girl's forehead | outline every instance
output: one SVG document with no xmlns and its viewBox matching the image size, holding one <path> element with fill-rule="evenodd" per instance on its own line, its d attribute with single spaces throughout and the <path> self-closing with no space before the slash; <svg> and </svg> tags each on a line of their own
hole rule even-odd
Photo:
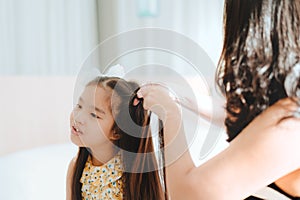
<svg viewBox="0 0 300 200">
<path fill-rule="evenodd" d="M 81 96 L 85 101 L 96 104 L 101 104 L 101 105 L 105 104 L 110 103 L 111 96 L 112 92 L 110 89 L 107 89 L 101 86 L 93 85 L 89 85 L 91 86 L 87 86 Z"/>
<path fill-rule="evenodd" d="M 101 85 L 90 85 L 85 88 L 84 92 L 89 95 L 96 96 L 101 95 L 99 96 L 109 97 L 111 96 L 112 90 Z"/>
</svg>

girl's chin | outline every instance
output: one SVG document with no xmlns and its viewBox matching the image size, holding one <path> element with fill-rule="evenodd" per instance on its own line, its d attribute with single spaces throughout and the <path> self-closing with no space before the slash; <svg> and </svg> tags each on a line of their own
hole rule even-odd
<svg viewBox="0 0 300 200">
<path fill-rule="evenodd" d="M 84 147 L 82 140 L 77 136 L 75 136 L 72 134 L 71 134 L 70 138 L 72 142 L 72 143 L 79 147 Z"/>
</svg>

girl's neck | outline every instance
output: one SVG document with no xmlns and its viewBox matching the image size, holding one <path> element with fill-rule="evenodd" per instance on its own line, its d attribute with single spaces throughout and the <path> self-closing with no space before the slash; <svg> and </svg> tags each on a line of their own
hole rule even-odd
<svg viewBox="0 0 300 200">
<path fill-rule="evenodd" d="M 285 192 L 292 196 L 296 197 L 300 197 L 300 169 L 297 170 L 279 179 L 275 182 L 276 185 Z"/>
<path fill-rule="evenodd" d="M 91 148 L 91 160 L 93 165 L 96 166 L 101 166 L 106 163 L 110 160 L 115 156 L 116 152 L 113 148 L 107 149 L 100 148 L 94 149 Z"/>
</svg>

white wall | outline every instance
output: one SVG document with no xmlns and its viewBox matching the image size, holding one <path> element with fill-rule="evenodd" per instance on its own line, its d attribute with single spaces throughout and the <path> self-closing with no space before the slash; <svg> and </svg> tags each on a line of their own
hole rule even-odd
<svg viewBox="0 0 300 200">
<path fill-rule="evenodd" d="M 9 75 L 76 75 L 82 61 L 92 49 L 99 43 L 98 32 L 97 7 L 97 0 L 4 0 L 0 0 L 0 26 L 1 30 L 0 35 L 0 74 Z"/>
<path fill-rule="evenodd" d="M 62 68 L 66 67 L 68 73 L 74 67 L 75 74 L 83 60 L 99 41 L 102 41 L 113 35 L 133 29 L 145 27 L 155 27 L 172 30 L 183 34 L 189 37 L 205 49 L 212 60 L 216 63 L 220 53 L 222 41 L 222 16 L 223 0 L 208 1 L 204 0 L 159 0 L 157 17 L 142 17 L 138 15 L 138 0 L 103 0 L 75 1 L 26 0 L 22 1 L 14 0 L 0 0 L 0 25 L 3 29 L 0 34 L 0 58 L 0 68 L 13 69 L 8 74 L 20 70 L 30 74 L 33 70 L 38 73 L 51 72 L 52 76 L 33 76 L 29 75 L 23 76 L 0 76 L 0 89 L 1 93 L 0 106 L 0 155 L 19 150 L 52 143 L 62 143 L 68 141 L 68 116 L 72 108 L 72 95 L 75 81 L 75 77 L 53 76 L 53 74 L 61 74 Z M 52 67 L 54 71 L 49 71 L 48 67 Z M 98 30 L 98 35 L 94 33 Z"/>
<path fill-rule="evenodd" d="M 73 101 L 73 90 L 75 81 L 75 77 L 47 77 L 13 76 L 11 77 L 0 77 L 0 89 L 1 93 L 0 104 L 0 128 L 1 126 L 0 135 L 0 156 L 12 152 L 29 148 L 58 143 L 64 143 L 69 141 L 68 135 L 69 133 L 69 115 L 72 109 Z"/>
<path fill-rule="evenodd" d="M 222 39 L 222 34 L 223 0 L 157 0 L 158 4 L 158 12 L 157 16 L 151 17 L 142 17 L 138 15 L 139 10 L 138 5 L 139 0 L 98 0 L 99 18 L 100 40 L 102 41 L 110 36 L 118 34 L 129 30 L 146 27 L 158 27 L 175 31 L 189 37 L 200 45 L 208 54 L 215 63 L 217 63 L 221 49 Z"/>
</svg>

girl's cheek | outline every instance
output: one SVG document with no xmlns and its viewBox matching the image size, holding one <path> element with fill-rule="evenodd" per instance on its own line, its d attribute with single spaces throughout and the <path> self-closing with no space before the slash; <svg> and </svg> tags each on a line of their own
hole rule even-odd
<svg viewBox="0 0 300 200">
<path fill-rule="evenodd" d="M 75 110 L 72 110 L 71 114 L 70 112 L 70 118 L 73 122 L 74 120 L 76 115 L 76 111 Z"/>
<path fill-rule="evenodd" d="M 71 124 L 74 120 L 73 112 L 71 112 L 70 115 L 70 122 Z"/>
</svg>

